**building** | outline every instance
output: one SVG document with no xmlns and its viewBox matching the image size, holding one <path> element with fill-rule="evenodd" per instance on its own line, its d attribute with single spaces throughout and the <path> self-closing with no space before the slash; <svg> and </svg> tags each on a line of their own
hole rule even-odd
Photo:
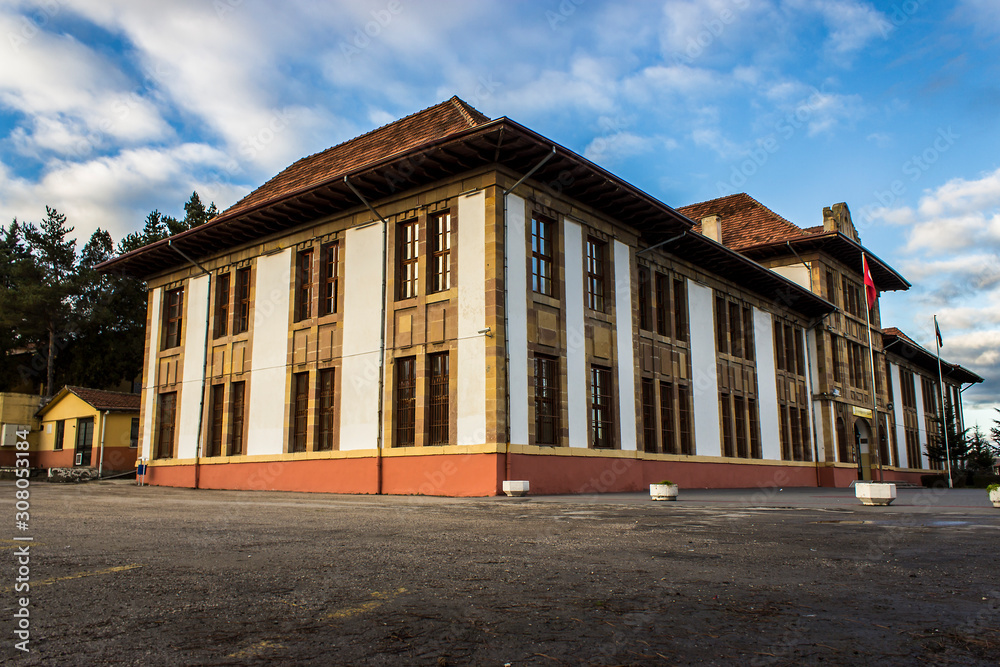
<svg viewBox="0 0 1000 667">
<path fill-rule="evenodd" d="M 927 445 L 938 438 L 941 401 L 936 358 L 896 329 L 881 329 L 879 293 L 909 289 L 910 284 L 891 267 L 863 247 L 846 203 L 822 209 L 822 225 L 802 229 L 746 194 L 741 193 L 677 209 L 700 223 L 699 231 L 801 285 L 838 307 L 807 330 L 805 363 L 813 380 L 811 428 L 817 439 L 816 458 L 822 486 L 844 486 L 858 479 L 914 480 L 921 470 L 943 467 L 927 458 Z M 795 448 L 798 432 L 805 428 L 796 422 L 794 400 L 778 407 L 783 457 L 809 461 L 807 450 Z M 943 363 L 946 402 L 957 407 L 957 417 L 962 431 L 960 387 L 984 380 L 961 366 Z M 861 264 L 864 252 L 876 290 L 870 314 L 866 314 L 866 296 Z M 877 419 L 873 419 L 873 401 L 877 399 Z M 780 358 L 777 364 L 780 379 L 782 366 Z M 779 405 L 784 400 L 779 388 Z M 869 317 L 872 335 L 868 337 Z M 919 379 L 920 391 L 914 390 Z"/>
<path fill-rule="evenodd" d="M 33 448 L 32 467 L 43 468 L 93 467 L 103 472 L 125 472 L 135 470 L 137 456 L 140 419 L 140 395 L 106 391 L 66 385 L 36 413 L 41 422 L 41 432 L 37 448 Z"/>
<path fill-rule="evenodd" d="M 1 392 L 0 397 L 0 467 L 14 467 L 16 458 L 16 446 L 19 439 L 18 433 L 28 432 L 26 440 L 29 444 L 29 451 L 36 449 L 38 443 L 40 426 L 35 414 L 42 402 L 42 398 L 37 395 L 7 392 Z"/>
<path fill-rule="evenodd" d="M 822 322 L 848 320 L 798 269 L 726 245 L 726 234 L 699 233 L 693 220 L 585 159 L 506 117 L 491 121 L 457 97 L 297 162 L 206 224 L 111 260 L 100 270 L 126 272 L 148 281 L 149 302 L 140 432 L 142 456 L 152 459 L 147 480 L 156 485 L 438 495 L 494 495 L 505 479 L 528 479 L 535 494 L 635 490 L 667 476 L 686 487 L 843 484 L 857 471 L 853 461 L 840 461 L 825 438 L 833 404 L 819 397 L 813 335 Z M 838 231 L 821 250 L 846 266 L 862 246 Z M 904 289 L 907 283 L 883 263 L 872 260 L 879 289 Z M 889 472 L 902 480 L 919 471 L 899 468 Z"/>
</svg>

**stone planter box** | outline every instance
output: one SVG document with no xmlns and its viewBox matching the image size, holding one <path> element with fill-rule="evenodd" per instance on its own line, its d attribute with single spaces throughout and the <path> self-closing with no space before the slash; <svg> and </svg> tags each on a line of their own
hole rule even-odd
<svg viewBox="0 0 1000 667">
<path fill-rule="evenodd" d="M 989 497 L 994 507 L 1000 508 L 1000 489 L 989 492 Z"/>
<path fill-rule="evenodd" d="M 862 482 L 855 483 L 856 496 L 864 505 L 881 505 L 886 506 L 891 504 L 896 498 L 896 485 L 892 483 Z"/>
<path fill-rule="evenodd" d="M 660 484 L 654 483 L 649 486 L 651 499 L 655 501 L 665 501 L 667 500 L 672 501 L 676 500 L 679 492 L 679 488 L 677 484 Z"/>
<path fill-rule="evenodd" d="M 507 480 L 502 482 L 502 487 L 505 494 L 512 497 L 519 496 L 524 496 L 528 494 L 529 490 L 529 481 L 525 480 Z"/>
</svg>

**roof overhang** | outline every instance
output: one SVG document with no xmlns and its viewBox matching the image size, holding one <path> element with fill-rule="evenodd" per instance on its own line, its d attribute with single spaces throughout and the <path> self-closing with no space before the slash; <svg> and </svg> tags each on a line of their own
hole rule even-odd
<svg viewBox="0 0 1000 667">
<path fill-rule="evenodd" d="M 97 269 L 104 273 L 123 273 L 144 279 L 186 263 L 172 247 L 199 259 L 320 219 L 353 210 L 362 205 L 345 182 L 345 176 L 368 201 L 378 202 L 407 190 L 490 165 L 501 165 L 524 175 L 550 153 L 554 155 L 532 175 L 532 181 L 550 189 L 554 196 L 565 195 L 645 234 L 660 237 L 686 230 L 694 223 L 670 207 L 576 153 L 505 117 L 425 143 L 415 148 L 377 160 L 355 170 L 333 173 L 322 183 L 286 193 L 247 209 L 221 214 L 205 224 L 135 250 L 98 265 Z"/>
<path fill-rule="evenodd" d="M 882 332 L 884 350 L 888 353 L 896 354 L 921 367 L 931 371 L 936 375 L 938 370 L 937 364 L 938 360 L 937 356 L 907 338 L 890 333 Z M 960 384 L 975 384 L 984 382 L 984 379 L 973 372 L 957 364 L 949 363 L 941 359 L 941 373 L 944 379 L 948 379 Z"/>
<path fill-rule="evenodd" d="M 762 244 L 740 249 L 740 252 L 756 260 L 765 260 L 788 254 L 790 248 L 799 253 L 814 251 L 821 251 L 848 266 L 857 267 L 861 273 L 862 253 L 867 256 L 873 281 L 879 291 L 897 291 L 910 289 L 911 284 L 888 264 L 855 241 L 838 231 L 833 231 Z"/>
<path fill-rule="evenodd" d="M 810 318 L 816 318 L 836 310 L 836 306 L 807 289 L 746 257 L 699 233 L 692 231 L 687 231 L 671 239 L 666 239 L 661 247 L 662 251 L 678 257 L 712 273 L 724 276 L 729 280 L 771 301 Z"/>
</svg>

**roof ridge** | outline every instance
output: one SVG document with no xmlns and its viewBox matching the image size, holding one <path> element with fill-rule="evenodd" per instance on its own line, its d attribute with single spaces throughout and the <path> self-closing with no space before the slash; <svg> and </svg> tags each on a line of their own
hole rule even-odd
<svg viewBox="0 0 1000 667">
<path fill-rule="evenodd" d="M 474 127 L 485 122 L 489 122 L 490 118 L 464 101 L 456 95 L 450 98 L 448 102 L 452 103 L 469 123 L 470 127 Z M 477 119 L 473 114 L 479 117 Z"/>
<path fill-rule="evenodd" d="M 97 392 L 122 395 L 125 396 L 136 396 L 141 394 L 133 392 L 124 392 L 112 390 L 107 390 L 81 386 L 77 385 L 65 385 L 65 388 L 71 391 L 78 389 L 91 392 Z"/>
</svg>

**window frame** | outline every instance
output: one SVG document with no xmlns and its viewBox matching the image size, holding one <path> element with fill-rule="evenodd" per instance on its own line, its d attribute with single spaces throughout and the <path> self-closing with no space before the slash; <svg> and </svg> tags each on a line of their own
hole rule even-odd
<svg viewBox="0 0 1000 667">
<path fill-rule="evenodd" d="M 313 315 L 314 269 L 314 248 L 310 247 L 298 252 L 296 256 L 296 276 L 295 323 L 311 319 Z"/>
<path fill-rule="evenodd" d="M 419 296 L 419 236 L 419 219 L 414 218 L 396 223 L 396 301 L 413 298 Z M 412 230 L 412 239 L 408 236 Z"/>
<path fill-rule="evenodd" d="M 535 432 L 534 436 L 536 445 L 556 446 L 560 444 L 560 366 L 558 358 L 546 355 L 535 354 L 533 362 L 533 389 L 535 417 Z"/>
<path fill-rule="evenodd" d="M 453 218 L 450 211 L 441 211 L 430 216 L 428 221 L 430 228 L 428 236 L 430 241 L 429 258 L 429 279 L 428 283 L 431 293 L 437 293 L 447 291 L 453 286 L 452 253 L 454 242 Z"/>
<path fill-rule="evenodd" d="M 175 458 L 177 406 L 177 391 L 158 393 L 157 408 L 157 433 L 155 446 L 153 450 L 155 459 L 168 459 Z"/>
<path fill-rule="evenodd" d="M 209 387 L 209 405 L 210 427 L 207 434 L 205 452 L 205 457 L 218 457 L 223 455 L 224 440 L 225 406 L 225 384 L 214 384 Z"/>
<path fill-rule="evenodd" d="M 615 435 L 614 402 L 613 375 L 610 368 L 594 364 L 590 369 L 590 426 L 593 449 L 614 449 L 616 440 Z"/>
<path fill-rule="evenodd" d="M 249 317 L 251 301 L 251 267 L 247 266 L 236 269 L 233 316 L 232 334 L 237 335 L 249 330 Z"/>
<path fill-rule="evenodd" d="M 450 351 L 427 354 L 428 373 L 427 378 L 427 418 L 428 428 L 427 432 L 428 444 L 434 446 L 448 445 L 450 441 L 450 389 L 451 385 L 450 368 Z"/>
<path fill-rule="evenodd" d="M 53 451 L 62 451 L 64 447 L 65 435 L 65 420 L 56 420 L 55 437 L 53 447 Z"/>
<path fill-rule="evenodd" d="M 417 400 L 416 367 L 416 356 L 396 358 L 394 362 L 394 439 L 393 446 L 398 447 L 411 447 L 416 445 L 416 404 Z"/>
<path fill-rule="evenodd" d="M 288 453 L 299 453 L 308 451 L 309 388 L 309 371 L 292 373 L 291 412 L 291 427 L 289 437 Z"/>
<path fill-rule="evenodd" d="M 606 299 L 607 285 L 607 242 L 592 236 L 588 236 L 586 242 L 586 270 L 585 302 L 588 309 L 605 314 L 607 307 Z"/>
<path fill-rule="evenodd" d="M 557 237 L 555 220 L 539 213 L 533 213 L 531 218 L 530 235 L 531 259 L 531 292 L 554 298 L 557 296 L 555 287 L 556 255 L 556 249 Z"/>
<path fill-rule="evenodd" d="M 317 376 L 316 435 L 315 450 L 320 451 L 334 451 L 336 442 L 336 423 L 335 419 L 336 401 L 336 367 L 319 369 Z"/>
<path fill-rule="evenodd" d="M 165 290 L 163 306 L 163 316 L 161 346 L 161 351 L 181 347 L 183 328 L 184 294 L 184 287 L 180 286 L 169 290 Z"/>
<path fill-rule="evenodd" d="M 228 456 L 243 455 L 245 447 L 244 428 L 246 404 L 246 382 L 242 380 L 231 382 L 229 402 L 230 410 L 229 421 Z"/>
<path fill-rule="evenodd" d="M 339 292 L 341 253 L 339 240 L 321 245 L 320 249 L 321 263 L 319 278 L 319 316 L 335 314 L 339 311 Z"/>
<path fill-rule="evenodd" d="M 231 289 L 231 271 L 216 275 L 215 304 L 214 338 L 218 339 L 227 336 L 229 332 L 229 321 Z"/>
</svg>

